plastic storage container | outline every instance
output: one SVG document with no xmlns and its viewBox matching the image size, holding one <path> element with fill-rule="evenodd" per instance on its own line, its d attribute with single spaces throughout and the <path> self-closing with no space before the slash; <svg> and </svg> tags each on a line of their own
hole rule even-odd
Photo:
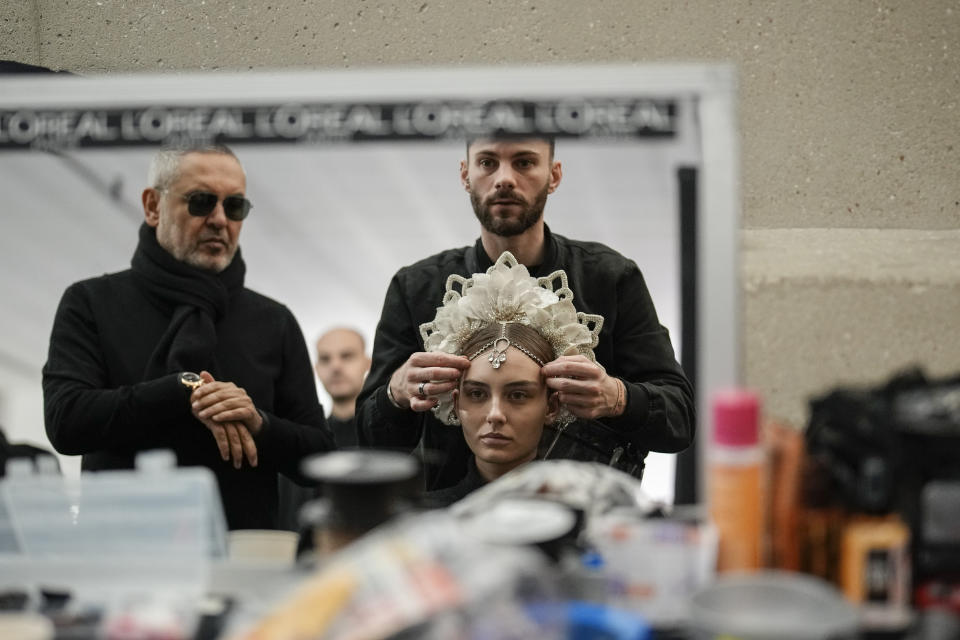
<svg viewBox="0 0 960 640">
<path fill-rule="evenodd" d="M 138 469 L 82 474 L 79 481 L 48 474 L 17 473 L 0 480 L 0 588 L 29 589 L 52 585 L 97 598 L 149 588 L 152 593 L 202 594 L 209 583 L 213 559 L 227 556 L 225 519 L 214 476 L 207 468 L 174 468 L 170 452 L 149 452 L 138 459 Z"/>
</svg>

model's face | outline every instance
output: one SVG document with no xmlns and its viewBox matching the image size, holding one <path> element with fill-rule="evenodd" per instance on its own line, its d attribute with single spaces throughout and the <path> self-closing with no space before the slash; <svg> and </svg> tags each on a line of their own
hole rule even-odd
<svg viewBox="0 0 960 640">
<path fill-rule="evenodd" d="M 470 197 L 475 213 L 483 228 L 496 235 L 511 236 L 520 234 L 540 222 L 548 194 L 555 190 L 562 176 L 560 163 L 552 161 L 549 141 L 536 139 L 508 141 L 486 140 L 480 139 L 470 145 L 467 159 L 461 163 L 461 180 Z"/>
<path fill-rule="evenodd" d="M 355 332 L 345 329 L 337 329 L 326 333 L 317 341 L 317 359 L 315 369 L 318 377 L 326 390 L 335 401 L 355 399 L 359 394 L 371 362 L 365 353 L 361 337 Z"/>
<path fill-rule="evenodd" d="M 147 189 L 144 194 L 145 219 L 147 224 L 156 228 L 158 243 L 178 260 L 199 268 L 220 273 L 230 264 L 236 252 L 243 221 L 228 220 L 224 212 L 222 199 L 229 196 L 245 196 L 245 176 L 239 162 L 230 155 L 204 152 L 186 154 L 181 160 L 178 178 L 166 190 Z M 210 215 L 200 217 L 191 215 L 188 211 L 187 197 L 196 192 L 209 192 L 220 198 Z"/>
<path fill-rule="evenodd" d="M 456 408 L 467 444 L 474 454 L 481 472 L 486 468 L 496 470 L 495 475 L 500 475 L 521 464 L 534 459 L 544 426 L 556 417 L 556 396 L 550 397 L 539 365 L 512 345 L 506 352 L 506 359 L 497 370 L 493 368 L 487 358 L 487 353 L 477 356 L 463 376 L 459 388 L 455 393 Z"/>
</svg>

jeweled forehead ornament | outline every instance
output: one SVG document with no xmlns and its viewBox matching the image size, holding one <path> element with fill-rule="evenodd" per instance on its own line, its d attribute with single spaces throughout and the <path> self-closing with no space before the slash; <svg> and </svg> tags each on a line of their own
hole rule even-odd
<svg viewBox="0 0 960 640">
<path fill-rule="evenodd" d="M 476 351 L 472 354 L 468 355 L 468 359 L 472 361 L 488 349 L 492 349 L 487 359 L 491 364 L 492 368 L 499 369 L 502 363 L 506 361 L 506 353 L 510 346 L 512 346 L 521 351 L 542 367 L 546 364 L 542 360 L 522 345 L 511 341 L 506 335 L 507 322 L 501 321 L 501 332 L 498 338 L 483 345 Z"/>
<path fill-rule="evenodd" d="M 506 351 L 509 347 L 511 343 L 509 339 L 505 337 L 501 337 L 495 341 L 488 359 L 494 369 L 498 369 L 502 363 L 506 361 Z M 506 326 L 504 323 L 503 328 L 505 332 Z"/>
</svg>

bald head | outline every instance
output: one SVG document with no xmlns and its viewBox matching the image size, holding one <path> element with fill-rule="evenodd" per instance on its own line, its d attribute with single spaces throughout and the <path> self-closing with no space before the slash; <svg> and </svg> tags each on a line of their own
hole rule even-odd
<svg viewBox="0 0 960 640">
<path fill-rule="evenodd" d="M 360 393 L 365 376 L 370 366 L 370 360 L 365 351 L 364 337 L 354 329 L 339 327 L 330 330 L 321 335 L 316 344 L 317 357 L 315 370 L 320 381 L 335 403 L 352 403 Z"/>
</svg>

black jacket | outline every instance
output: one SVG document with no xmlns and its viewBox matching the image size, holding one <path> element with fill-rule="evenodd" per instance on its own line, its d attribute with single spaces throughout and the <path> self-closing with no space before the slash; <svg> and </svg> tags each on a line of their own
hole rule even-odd
<svg viewBox="0 0 960 640">
<path fill-rule="evenodd" d="M 546 253 L 543 264 L 529 269 L 532 276 L 543 277 L 560 268 L 566 272 L 577 310 L 605 317 L 595 354 L 609 375 L 618 377 L 626 383 L 627 403 L 623 416 L 599 421 L 633 444 L 642 460 L 647 451 L 680 452 L 692 442 L 695 426 L 695 406 L 692 388 L 676 359 L 667 331 L 660 323 L 642 275 L 636 263 L 603 244 L 571 240 L 545 230 Z M 478 239 L 474 246 L 445 251 L 398 270 L 389 285 L 374 342 L 372 367 L 358 401 L 357 421 L 361 446 L 414 450 L 419 444 L 426 468 L 426 489 L 448 488 L 464 476 L 468 451 L 460 429 L 441 424 L 430 412 L 418 413 L 393 407 L 386 395 L 386 386 L 393 372 L 413 353 L 424 349 L 419 330 L 420 324 L 431 321 L 442 302 L 446 280 L 450 274 L 470 275 L 487 270 L 493 263 Z M 582 430 L 589 430 L 588 421 L 578 421 Z"/>
<path fill-rule="evenodd" d="M 293 315 L 285 306 L 245 288 L 231 298 L 226 316 L 216 325 L 217 339 L 215 354 L 220 369 L 213 376 L 242 386 L 267 419 L 256 439 L 259 467 L 236 469 L 221 459 L 212 435 L 190 412 L 187 391 L 179 384 L 175 370 L 157 379 L 143 380 L 145 365 L 171 317 L 151 304 L 129 270 L 74 283 L 63 294 L 54 322 L 47 361 L 42 372 L 47 436 L 59 453 L 84 455 L 83 470 L 130 467 L 136 452 L 153 448 L 173 448 L 180 466 L 206 466 L 216 474 L 229 528 L 274 528 L 277 523 L 277 471 L 300 479 L 298 465 L 304 455 L 333 448 L 316 392 L 310 360 L 301 331 Z"/>
<path fill-rule="evenodd" d="M 424 508 L 431 509 L 445 508 L 459 501 L 475 491 L 488 484 L 487 480 L 481 476 L 476 464 L 476 458 L 472 455 L 468 455 L 466 463 L 466 475 L 451 487 L 425 492 L 422 498 L 422 504 Z"/>
</svg>

